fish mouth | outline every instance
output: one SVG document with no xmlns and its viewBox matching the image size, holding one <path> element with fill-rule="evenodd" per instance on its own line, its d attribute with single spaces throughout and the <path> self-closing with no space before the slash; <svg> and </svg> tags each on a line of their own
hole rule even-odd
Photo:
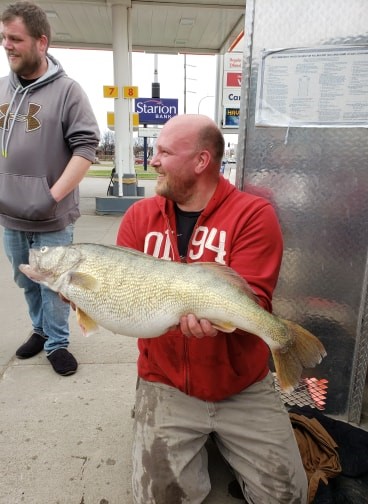
<svg viewBox="0 0 368 504">
<path fill-rule="evenodd" d="M 28 264 L 23 264 L 19 265 L 19 270 L 26 276 L 33 281 L 38 283 L 45 280 L 45 275 L 38 271 L 32 268 L 32 266 Z"/>
</svg>

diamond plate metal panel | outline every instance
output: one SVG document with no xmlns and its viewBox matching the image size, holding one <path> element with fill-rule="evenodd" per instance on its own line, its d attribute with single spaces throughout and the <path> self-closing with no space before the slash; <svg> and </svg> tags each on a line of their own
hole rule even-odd
<svg viewBox="0 0 368 504">
<path fill-rule="evenodd" d="M 305 372 L 305 378 L 326 379 L 329 383 L 325 412 L 359 424 L 367 369 L 368 341 L 366 289 L 366 263 L 368 240 L 368 153 L 367 128 L 297 128 L 255 127 L 254 122 L 258 69 L 262 50 L 330 45 L 356 45 L 368 44 L 368 8 L 366 0 L 309 0 L 251 0 L 246 3 L 246 34 L 243 67 L 242 107 L 240 119 L 238 158 L 241 169 L 237 172 L 236 183 L 239 188 L 262 194 L 273 202 L 279 216 L 284 235 L 285 247 L 282 269 L 274 300 L 274 310 L 277 314 L 297 321 L 313 332 L 324 342 L 328 355 L 319 367 Z"/>
</svg>

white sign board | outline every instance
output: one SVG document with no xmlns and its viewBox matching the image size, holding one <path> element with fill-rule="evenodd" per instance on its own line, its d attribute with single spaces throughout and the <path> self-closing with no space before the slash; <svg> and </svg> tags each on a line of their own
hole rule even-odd
<svg viewBox="0 0 368 504">
<path fill-rule="evenodd" d="M 224 87 L 223 92 L 222 103 L 224 107 L 235 107 L 239 108 L 240 106 L 241 92 L 240 88 L 228 88 Z"/>
<path fill-rule="evenodd" d="M 224 69 L 225 71 L 236 72 L 241 72 L 242 70 L 242 58 L 243 54 L 240 52 L 228 52 L 230 53 L 225 53 L 224 58 Z"/>
<path fill-rule="evenodd" d="M 314 48 L 286 49 L 273 51 L 264 51 L 262 54 L 257 91 L 255 122 L 257 126 L 304 127 L 368 127 L 368 46 L 329 46 Z"/>
<path fill-rule="evenodd" d="M 147 128 L 139 128 L 138 132 L 138 136 L 140 137 L 157 138 L 161 130 L 161 128 L 157 128 L 149 127 Z"/>
</svg>

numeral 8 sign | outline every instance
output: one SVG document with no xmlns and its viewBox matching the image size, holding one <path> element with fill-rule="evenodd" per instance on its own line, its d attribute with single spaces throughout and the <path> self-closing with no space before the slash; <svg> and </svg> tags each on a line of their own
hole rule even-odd
<svg viewBox="0 0 368 504">
<path fill-rule="evenodd" d="M 123 89 L 123 94 L 124 98 L 130 99 L 134 99 L 138 97 L 138 87 L 136 86 L 124 86 Z"/>
</svg>

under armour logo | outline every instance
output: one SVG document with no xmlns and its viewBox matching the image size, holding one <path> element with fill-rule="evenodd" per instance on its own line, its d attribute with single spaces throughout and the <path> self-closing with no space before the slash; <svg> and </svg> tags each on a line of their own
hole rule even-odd
<svg viewBox="0 0 368 504">
<path fill-rule="evenodd" d="M 31 102 L 28 106 L 28 111 L 27 115 L 10 113 L 7 118 L 6 125 L 5 122 L 5 118 L 10 104 L 4 104 L 0 105 L 0 128 L 8 130 L 10 121 L 14 120 L 20 122 L 26 122 L 26 132 L 34 131 L 41 127 L 41 123 L 36 117 L 42 106 Z"/>
</svg>

